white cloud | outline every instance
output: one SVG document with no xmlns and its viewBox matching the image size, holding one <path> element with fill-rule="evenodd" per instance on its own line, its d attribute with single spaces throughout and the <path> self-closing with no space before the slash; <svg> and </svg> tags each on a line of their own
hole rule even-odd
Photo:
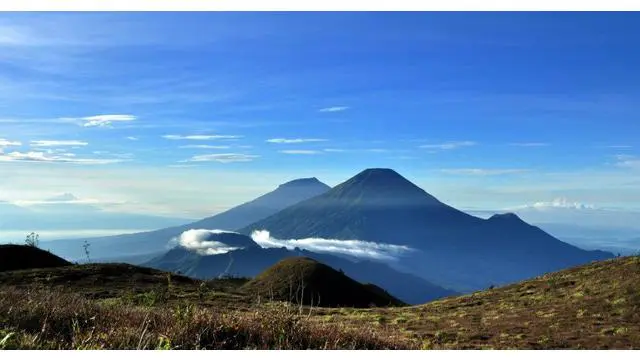
<svg viewBox="0 0 640 360">
<path fill-rule="evenodd" d="M 278 152 L 285 154 L 298 155 L 314 155 L 323 153 L 321 151 L 313 150 L 282 150 Z"/>
<path fill-rule="evenodd" d="M 179 148 L 184 148 L 203 149 L 228 149 L 231 147 L 227 145 L 182 145 L 184 146 L 179 146 Z"/>
<path fill-rule="evenodd" d="M 464 147 L 468 147 L 472 146 L 477 145 L 477 143 L 472 141 L 458 141 L 454 142 L 449 142 L 437 144 L 429 144 L 421 145 L 420 148 L 438 150 L 452 150 Z"/>
<path fill-rule="evenodd" d="M 105 159 L 83 158 L 78 158 L 73 154 L 67 153 L 54 155 L 43 152 L 37 152 L 31 151 L 29 152 L 13 152 L 5 154 L 0 153 L 0 162 L 30 162 L 53 163 L 66 163 L 81 164 L 94 165 L 118 163 L 124 161 L 121 159 Z"/>
<path fill-rule="evenodd" d="M 133 115 L 119 114 L 113 114 L 109 115 L 99 115 L 77 118 L 61 118 L 58 120 L 69 121 L 75 121 L 79 120 L 84 122 L 83 127 L 103 127 L 111 125 L 114 122 L 119 122 L 132 121 L 137 119 L 137 117 Z"/>
<path fill-rule="evenodd" d="M 194 156 L 185 162 L 218 162 L 222 163 L 245 162 L 249 162 L 259 157 L 258 155 L 254 155 L 234 153 L 226 153 L 222 154 L 214 154 L 198 155 Z"/>
<path fill-rule="evenodd" d="M 170 140 L 210 140 L 231 139 L 238 139 L 243 136 L 231 135 L 164 135 L 163 138 Z"/>
<path fill-rule="evenodd" d="M 347 240 L 316 238 L 293 239 L 289 240 L 282 240 L 271 237 L 269 231 L 265 230 L 257 230 L 252 233 L 251 238 L 263 248 L 285 247 L 291 250 L 299 248 L 318 253 L 335 253 L 352 256 L 358 258 L 364 258 L 380 260 L 394 260 L 414 250 L 406 246 L 400 245 L 386 244 L 357 240 Z"/>
<path fill-rule="evenodd" d="M 47 147 L 68 146 L 85 146 L 89 144 L 85 141 L 73 140 L 36 140 L 31 142 L 31 147 Z"/>
<path fill-rule="evenodd" d="M 126 137 L 127 140 L 136 141 L 140 139 L 138 138 L 139 137 L 130 136 Z"/>
<path fill-rule="evenodd" d="M 548 202 L 536 202 L 532 204 L 515 207 L 509 210 L 535 209 L 539 210 L 550 209 L 575 209 L 579 210 L 590 209 L 596 209 L 595 205 L 589 204 L 585 204 L 578 202 L 572 202 L 564 198 L 557 198 L 553 200 Z"/>
<path fill-rule="evenodd" d="M 298 138 L 294 139 L 280 138 L 276 138 L 272 139 L 269 139 L 265 141 L 270 143 L 287 144 L 296 144 L 303 143 L 318 142 L 322 142 L 327 141 L 326 139 L 312 138 Z"/>
<path fill-rule="evenodd" d="M 618 149 L 628 149 L 633 148 L 633 146 L 627 145 L 609 145 L 604 147 L 607 147 L 605 148 Z"/>
<path fill-rule="evenodd" d="M 347 106 L 334 106 L 332 107 L 328 107 L 319 109 L 318 111 L 321 112 L 340 112 L 348 110 L 350 108 Z"/>
<path fill-rule="evenodd" d="M 336 153 L 340 152 L 344 152 L 347 150 L 335 148 L 326 148 L 328 149 L 323 149 L 324 152 L 336 152 Z"/>
<path fill-rule="evenodd" d="M 172 243 L 176 243 L 180 246 L 190 250 L 196 251 L 199 255 L 213 255 L 222 254 L 242 248 L 230 246 L 221 242 L 210 240 L 213 235 L 224 233 L 233 233 L 233 232 L 218 230 L 192 229 L 182 233 L 179 237 L 172 239 Z"/>
<path fill-rule="evenodd" d="M 616 155 L 617 163 L 616 161 L 616 166 L 624 168 L 635 169 L 640 169 L 640 157 L 635 156 L 631 155 Z"/>
<path fill-rule="evenodd" d="M 441 171 L 448 174 L 461 175 L 473 175 L 482 176 L 501 175 L 514 174 L 528 172 L 528 169 L 493 169 L 471 168 L 462 168 L 460 169 L 441 169 Z"/>
<path fill-rule="evenodd" d="M 385 153 L 390 151 L 388 149 L 378 148 L 372 148 L 364 150 L 368 152 L 379 153 Z"/>
<path fill-rule="evenodd" d="M 6 139 L 0 138 L 0 148 L 12 146 L 21 146 L 22 144 L 21 142 L 17 141 L 11 141 Z"/>
<path fill-rule="evenodd" d="M 537 142 L 529 142 L 525 143 L 512 143 L 508 144 L 511 146 L 524 147 L 543 147 L 550 146 L 550 144 L 549 143 Z"/>
<path fill-rule="evenodd" d="M 61 193 L 48 198 L 40 200 L 16 200 L 12 202 L 15 204 L 21 206 L 53 205 L 54 204 L 71 204 L 94 205 L 121 205 L 126 204 L 126 202 L 109 200 L 110 201 L 106 201 L 92 198 L 79 198 L 73 194 L 69 193 Z"/>
</svg>

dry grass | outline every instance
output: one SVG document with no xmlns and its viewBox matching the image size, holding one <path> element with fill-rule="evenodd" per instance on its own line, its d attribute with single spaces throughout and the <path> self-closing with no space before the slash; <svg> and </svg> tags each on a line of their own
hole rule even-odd
<svg viewBox="0 0 640 360">
<path fill-rule="evenodd" d="M 212 281 L 205 283 L 143 268 L 128 268 L 121 265 L 88 265 L 63 268 L 0 273 L 0 348 L 57 349 L 329 349 L 403 348 L 442 349 L 640 349 L 640 257 L 626 257 L 581 266 L 501 288 L 445 299 L 414 307 L 385 307 L 368 309 L 301 307 L 278 302 L 260 303 L 255 296 L 240 291 L 245 280 Z"/>
<path fill-rule="evenodd" d="M 0 340 L 6 337 L 1 347 L 7 349 L 398 349 L 413 348 L 417 346 L 416 342 L 380 335 L 370 330 L 354 331 L 335 324 L 325 325 L 315 323 L 296 313 L 297 309 L 285 305 L 256 307 L 253 311 L 232 311 L 218 312 L 212 309 L 199 308 L 191 304 L 169 307 L 148 307 L 101 304 L 72 294 L 5 288 L 0 299 Z"/>
<path fill-rule="evenodd" d="M 640 349 L 640 257 L 628 257 L 599 262 L 554 273 L 516 284 L 463 296 L 448 298 L 422 305 L 408 308 L 352 309 L 318 309 L 318 320 L 331 318 L 330 322 L 336 322 L 362 329 L 367 327 L 392 328 L 410 338 L 419 340 L 426 349 Z"/>
</svg>

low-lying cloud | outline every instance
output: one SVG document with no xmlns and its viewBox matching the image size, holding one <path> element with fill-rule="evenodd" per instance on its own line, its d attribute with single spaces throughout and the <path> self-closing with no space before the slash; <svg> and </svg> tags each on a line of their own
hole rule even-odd
<svg viewBox="0 0 640 360">
<path fill-rule="evenodd" d="M 358 240 L 347 240 L 316 238 L 293 239 L 285 240 L 278 239 L 271 237 L 269 231 L 265 230 L 256 230 L 251 234 L 251 238 L 259 245 L 264 248 L 278 248 L 285 247 L 290 250 L 298 248 L 318 253 L 332 253 L 352 256 L 352 257 L 386 261 L 395 260 L 404 255 L 414 251 L 412 248 L 401 245 L 385 244 Z"/>
<path fill-rule="evenodd" d="M 590 204 L 586 204 L 578 202 L 572 202 L 565 198 L 557 198 L 551 201 L 546 201 L 536 202 L 532 204 L 528 205 L 519 206 L 511 209 L 512 210 L 517 210 L 534 209 L 538 210 L 553 209 L 573 209 L 577 210 L 596 209 L 594 205 Z"/>
<path fill-rule="evenodd" d="M 194 251 L 201 255 L 215 255 L 227 253 L 235 250 L 242 249 L 239 247 L 233 247 L 218 241 L 213 241 L 209 239 L 214 235 L 225 233 L 232 233 L 232 232 L 220 230 L 192 229 L 182 233 L 179 237 L 172 239 L 172 243 L 182 247 L 188 250 Z"/>
</svg>

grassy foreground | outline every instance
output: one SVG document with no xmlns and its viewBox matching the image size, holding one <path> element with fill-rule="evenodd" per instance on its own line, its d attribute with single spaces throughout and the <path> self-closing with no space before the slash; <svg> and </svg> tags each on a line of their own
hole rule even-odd
<svg viewBox="0 0 640 360">
<path fill-rule="evenodd" d="M 5 272 L 0 272 L 0 349 L 569 349 L 640 349 L 640 257 L 624 257 L 594 263 L 550 274 L 508 286 L 409 307 L 327 308 L 290 305 L 243 291 L 247 279 L 222 279 L 203 282 L 154 270 L 119 264 L 97 264 Z"/>
<path fill-rule="evenodd" d="M 354 330 L 335 324 L 319 324 L 309 320 L 308 315 L 300 314 L 297 307 L 281 303 L 255 306 L 254 311 L 219 311 L 209 308 L 199 308 L 191 304 L 177 305 L 172 308 L 167 307 L 129 306 L 116 302 L 104 302 L 92 301 L 70 294 L 20 289 L 4 289 L 0 298 L 0 348 L 5 349 L 400 349 L 415 348 L 417 344 L 406 339 L 396 339 L 365 329 Z"/>
</svg>

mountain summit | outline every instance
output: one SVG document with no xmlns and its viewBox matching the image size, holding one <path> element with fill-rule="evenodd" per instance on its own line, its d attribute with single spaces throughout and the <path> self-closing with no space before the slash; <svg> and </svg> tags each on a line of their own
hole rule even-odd
<svg viewBox="0 0 640 360">
<path fill-rule="evenodd" d="M 409 203 L 419 204 L 444 205 L 435 198 L 408 180 L 392 169 L 378 168 L 371 168 L 361 172 L 345 182 L 337 186 L 332 192 L 333 198 L 338 198 L 371 202 L 385 202 L 389 205 L 396 203 L 403 203 L 406 205 Z"/>
<path fill-rule="evenodd" d="M 416 250 L 410 258 L 404 258 L 401 263 L 391 264 L 399 270 L 413 273 L 435 283 L 461 291 L 469 291 L 537 276 L 543 273 L 610 257 L 610 253 L 586 251 L 562 242 L 536 227 L 529 225 L 513 214 L 498 215 L 486 220 L 469 215 L 443 203 L 391 169 L 367 169 L 323 194 L 287 208 L 274 215 L 244 228 L 238 231 L 249 235 L 253 230 L 268 230 L 273 237 L 283 239 L 319 238 L 349 240 L 360 240 L 379 243 L 405 245 Z"/>
</svg>

